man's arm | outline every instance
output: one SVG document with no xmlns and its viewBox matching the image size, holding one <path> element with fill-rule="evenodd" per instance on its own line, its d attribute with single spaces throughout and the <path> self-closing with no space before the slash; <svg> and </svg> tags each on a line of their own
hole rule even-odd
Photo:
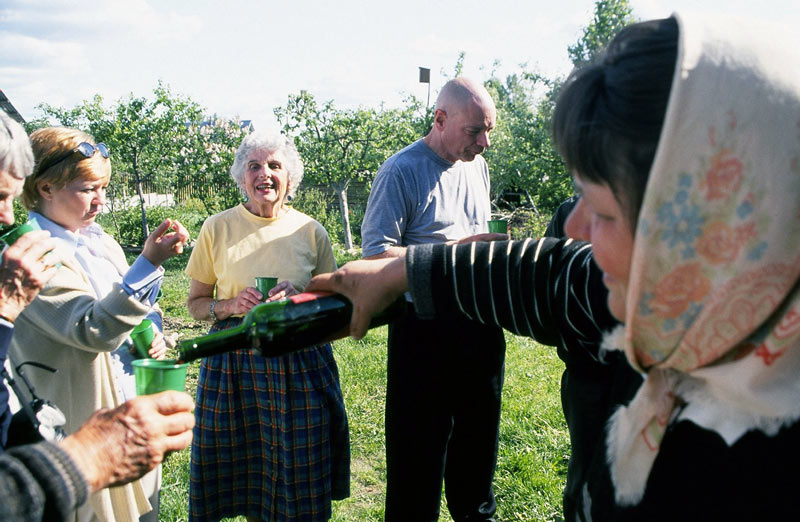
<svg viewBox="0 0 800 522">
<path fill-rule="evenodd" d="M 89 491 L 88 484 L 73 461 L 63 449 L 47 441 L 34 444 L 15 447 L 0 456 L 0 520 L 29 521 L 52 520 L 69 520 L 75 509 L 86 501 Z"/>
<path fill-rule="evenodd" d="M 162 462 L 166 454 L 183 449 L 191 442 L 194 417 L 192 413 L 194 402 L 188 394 L 174 391 L 168 391 L 157 394 L 136 397 L 113 409 L 101 409 L 94 413 L 76 432 L 65 439 L 61 445 L 83 474 L 93 492 L 111 486 L 118 486 L 139 478 Z"/>
<path fill-rule="evenodd" d="M 370 260 L 401 257 L 405 256 L 407 248 L 403 247 L 392 246 L 388 248 L 388 249 L 381 253 L 369 256 L 366 256 L 362 259 L 366 260 Z"/>
<path fill-rule="evenodd" d="M 0 457 L 0 520 L 29 521 L 69 520 L 75 509 L 85 502 L 89 493 L 108 487 L 127 483 L 140 477 L 163 461 L 166 454 L 185 448 L 191 440 L 194 417 L 191 411 L 194 402 L 188 394 L 170 391 L 135 398 L 112 410 L 104 409 L 98 411 L 72 435 L 66 438 L 60 445 L 44 442 L 12 448 Z"/>
<path fill-rule="evenodd" d="M 436 244 L 417 245 L 409 249 L 404 258 L 350 262 L 336 272 L 313 278 L 306 289 L 332 291 L 345 294 L 354 305 L 350 334 L 359 339 L 366 332 L 371 316 L 385 308 L 402 293 L 410 290 L 417 314 L 425 319 L 444 315 L 461 314 L 487 324 L 496 324 L 518 334 L 529 336 L 544 344 L 555 345 L 566 331 L 577 338 L 594 339 L 617 324 L 608 311 L 605 301 L 607 292 L 602 282 L 602 273 L 593 262 L 589 244 L 549 238 L 537 241 L 530 240 L 502 243 L 476 242 L 456 245 Z"/>
<path fill-rule="evenodd" d="M 409 218 L 409 213 L 403 177 L 396 169 L 392 161 L 388 160 L 379 170 L 371 189 L 361 228 L 362 244 L 362 252 L 365 259 L 377 259 L 402 256 L 405 252 L 405 247 L 401 246 Z"/>
<path fill-rule="evenodd" d="M 497 324 L 516 334 L 531 337 L 543 344 L 556 345 L 562 336 L 568 335 L 581 339 L 599 339 L 600 333 L 617 325 L 606 306 L 607 291 L 602 282 L 602 272 L 594 265 L 590 244 L 568 240 L 540 239 L 494 243 L 477 242 L 455 245 L 421 245 L 410 248 L 407 256 L 408 286 L 418 315 L 424 319 L 457 313 L 487 324 Z"/>
</svg>

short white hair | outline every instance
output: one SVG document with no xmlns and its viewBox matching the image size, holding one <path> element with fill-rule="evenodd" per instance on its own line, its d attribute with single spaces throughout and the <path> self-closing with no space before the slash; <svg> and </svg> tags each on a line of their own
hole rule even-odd
<svg viewBox="0 0 800 522">
<path fill-rule="evenodd" d="M 33 172 L 34 164 L 34 157 L 29 139 L 23 127 L 0 109 L 0 154 L 0 170 L 18 179 L 23 179 Z"/>
<path fill-rule="evenodd" d="M 247 196 L 244 185 L 245 171 L 248 159 L 253 151 L 259 150 L 271 153 L 279 152 L 285 157 L 283 166 L 288 175 L 288 183 L 287 196 L 293 197 L 302 180 L 304 172 L 303 164 L 298 151 L 292 139 L 272 130 L 254 131 L 245 137 L 236 152 L 234 161 L 230 173 L 243 195 Z"/>
</svg>

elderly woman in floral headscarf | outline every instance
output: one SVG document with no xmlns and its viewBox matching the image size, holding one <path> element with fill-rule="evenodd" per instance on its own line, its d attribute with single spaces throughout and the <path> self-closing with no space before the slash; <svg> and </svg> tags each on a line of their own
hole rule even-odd
<svg viewBox="0 0 800 522">
<path fill-rule="evenodd" d="M 363 336 L 371 312 L 387 305 L 396 294 L 410 289 L 418 314 L 429 316 L 456 311 L 553 344 L 568 335 L 593 356 L 572 378 L 586 379 L 603 366 L 615 375 L 602 402 L 609 429 L 590 434 L 597 442 L 594 454 L 569 467 L 581 493 L 567 520 L 793 520 L 800 517 L 800 498 L 795 477 L 800 464 L 800 68 L 795 34 L 754 21 L 677 15 L 669 19 L 636 24 L 621 31 L 598 62 L 573 72 L 563 87 L 554 114 L 554 138 L 582 196 L 565 225 L 568 236 L 592 242 L 548 239 L 504 243 L 423 246 L 409 249 L 405 259 L 354 263 L 311 282 L 308 289 L 341 291 L 355 303 L 351 333 Z M 607 312 L 625 324 L 605 336 L 605 350 L 596 350 L 602 332 L 615 327 Z M 628 361 L 605 356 L 622 349 Z M 643 381 L 622 366 L 627 364 L 642 373 Z"/>
</svg>

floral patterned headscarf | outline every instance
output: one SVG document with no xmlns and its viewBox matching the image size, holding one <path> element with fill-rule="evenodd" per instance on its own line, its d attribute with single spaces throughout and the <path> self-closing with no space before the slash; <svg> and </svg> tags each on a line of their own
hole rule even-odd
<svg viewBox="0 0 800 522">
<path fill-rule="evenodd" d="M 635 240 L 627 302 L 624 348 L 629 361 L 647 377 L 631 404 L 616 411 L 609 425 L 608 455 L 618 503 L 627 504 L 639 502 L 668 423 L 683 418 L 719 434 L 730 445 L 753 428 L 770 435 L 800 418 L 800 61 L 797 37 L 781 37 L 782 30 L 753 21 L 676 16 L 680 29 L 678 58 L 664 125 L 642 205 Z"/>
</svg>

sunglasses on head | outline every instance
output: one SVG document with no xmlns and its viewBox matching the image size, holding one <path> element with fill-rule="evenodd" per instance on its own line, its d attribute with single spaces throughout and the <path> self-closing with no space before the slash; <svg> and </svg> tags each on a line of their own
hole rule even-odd
<svg viewBox="0 0 800 522">
<path fill-rule="evenodd" d="M 80 142 L 75 148 L 54 160 L 46 164 L 39 169 L 39 173 L 42 173 L 76 153 L 80 153 L 85 158 L 90 158 L 94 155 L 95 151 L 99 151 L 103 158 L 109 158 L 109 148 L 102 142 L 96 145 L 86 142 Z"/>
</svg>

